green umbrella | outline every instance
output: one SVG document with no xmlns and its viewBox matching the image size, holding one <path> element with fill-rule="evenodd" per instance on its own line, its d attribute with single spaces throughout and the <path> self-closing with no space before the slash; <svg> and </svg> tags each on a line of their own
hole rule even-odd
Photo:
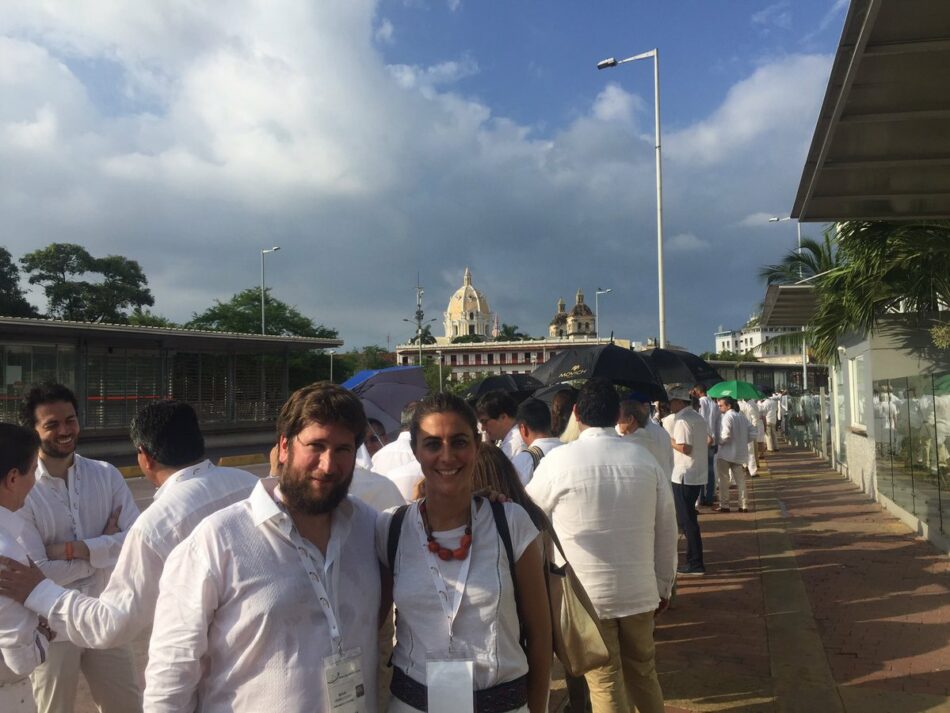
<svg viewBox="0 0 950 713">
<path fill-rule="evenodd" d="M 744 381 L 733 380 L 720 382 L 708 389 L 707 395 L 713 398 L 727 397 L 731 397 L 738 400 L 743 400 L 763 398 L 764 394 L 756 387 L 752 384 Z"/>
</svg>

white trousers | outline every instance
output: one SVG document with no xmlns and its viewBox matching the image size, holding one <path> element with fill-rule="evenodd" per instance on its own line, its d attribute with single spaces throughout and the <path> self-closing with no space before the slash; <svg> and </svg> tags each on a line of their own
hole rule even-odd
<svg viewBox="0 0 950 713">
<path fill-rule="evenodd" d="M 731 475 L 736 484 L 738 493 L 738 507 L 743 509 L 747 507 L 746 485 L 745 474 L 742 464 L 729 462 L 723 459 L 717 459 L 716 467 L 719 491 L 719 499 L 720 507 L 731 508 L 729 487 Z"/>
<path fill-rule="evenodd" d="M 4 713 L 35 713 L 36 710 L 31 683 L 29 677 L 25 677 L 17 681 L 0 684 L 0 710 Z"/>
<path fill-rule="evenodd" d="M 768 423 L 766 427 L 766 445 L 768 453 L 776 450 L 777 442 L 777 429 L 775 423 Z"/>
<path fill-rule="evenodd" d="M 747 465 L 750 476 L 757 476 L 757 454 L 756 452 L 757 444 L 755 440 L 748 442 L 748 456 Z"/>
<path fill-rule="evenodd" d="M 142 713 L 142 694 L 138 686 L 131 647 L 123 647 L 101 650 L 83 649 L 67 641 L 53 641 L 48 648 L 46 662 L 35 669 L 32 675 L 33 691 L 38 713 L 72 713 L 77 693 L 79 674 L 81 670 L 100 713 Z"/>
</svg>

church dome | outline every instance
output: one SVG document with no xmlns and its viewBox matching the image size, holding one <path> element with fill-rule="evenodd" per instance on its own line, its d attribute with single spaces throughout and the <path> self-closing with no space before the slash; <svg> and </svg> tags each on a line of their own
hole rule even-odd
<svg viewBox="0 0 950 713">
<path fill-rule="evenodd" d="M 576 295 L 576 303 L 570 312 L 570 317 L 593 317 L 593 311 L 584 302 L 584 297 L 583 292 L 579 289 Z"/>
<path fill-rule="evenodd" d="M 476 336 L 488 339 L 490 332 L 492 316 L 488 302 L 485 296 L 472 285 L 472 276 L 470 270 L 466 267 L 463 279 L 463 284 L 450 298 L 444 317 L 445 333 L 446 338 L 451 339 L 464 336 Z"/>
<path fill-rule="evenodd" d="M 448 318 L 452 320 L 466 320 L 473 319 L 477 316 L 483 316 L 487 318 L 490 314 L 489 304 L 484 295 L 472 285 L 472 278 L 470 270 L 466 268 L 463 279 L 463 284 L 450 298 L 447 310 Z"/>
</svg>

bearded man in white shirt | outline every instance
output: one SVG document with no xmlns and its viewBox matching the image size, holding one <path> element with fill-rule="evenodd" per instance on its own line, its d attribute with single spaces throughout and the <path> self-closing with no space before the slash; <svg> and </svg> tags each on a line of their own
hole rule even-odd
<svg viewBox="0 0 950 713">
<path fill-rule="evenodd" d="M 169 557 L 162 576 L 146 675 L 145 708 L 146 712 L 257 713 L 264 711 L 287 713 L 325 713 L 336 710 L 376 713 L 376 670 L 381 578 L 375 548 L 375 510 L 347 493 L 367 421 L 359 398 L 340 386 L 323 382 L 299 389 L 285 404 L 278 419 L 280 475 L 260 481 L 247 499 L 207 517 Z"/>
<path fill-rule="evenodd" d="M 487 393 L 479 399 L 476 405 L 476 411 L 480 426 L 490 441 L 495 442 L 511 461 L 517 454 L 524 449 L 524 443 L 516 422 L 517 410 L 518 406 L 514 399 L 507 393 L 496 389 Z"/>
<path fill-rule="evenodd" d="M 151 627 L 159 591 L 159 582 L 168 555 L 205 517 L 248 496 L 259 479 L 245 470 L 215 466 L 204 457 L 204 441 L 194 409 L 183 401 L 158 401 L 145 407 L 131 420 L 130 433 L 143 474 L 157 488 L 152 505 L 138 518 L 129 531 L 115 568 L 104 591 L 96 598 L 65 588 L 44 577 L 39 570 L 4 561 L 8 571 L 0 573 L 0 592 L 25 603 L 29 609 L 47 618 L 53 627 L 76 646 L 99 649 L 126 644 Z"/>
<path fill-rule="evenodd" d="M 721 415 L 719 440 L 716 467 L 719 490 L 719 512 L 730 512 L 730 475 L 737 485 L 739 512 L 747 512 L 746 480 L 744 466 L 748 459 L 749 423 L 745 416 L 740 412 L 737 401 L 729 396 L 717 399 Z"/>
<path fill-rule="evenodd" d="M 594 713 L 625 713 L 636 708 L 642 713 L 662 713 L 665 707 L 655 668 L 654 616 L 667 608 L 676 568 L 676 526 L 672 492 L 668 478 L 652 456 L 638 446 L 622 439 L 615 430 L 620 408 L 619 395 L 609 382 L 593 378 L 582 387 L 573 411 L 582 430 L 578 439 L 557 449 L 543 459 L 526 491 L 549 516 L 567 557 L 595 607 L 611 657 L 608 664 L 586 674 Z"/>
<path fill-rule="evenodd" d="M 34 428 L 41 439 L 36 483 L 19 514 L 27 521 L 22 540 L 30 557 L 48 577 L 60 585 L 94 597 L 103 591 L 119 556 L 126 534 L 140 513 L 122 475 L 110 464 L 81 457 L 75 452 L 80 431 L 76 398 L 70 389 L 60 384 L 47 383 L 31 388 L 22 401 L 20 417 L 22 425 Z M 79 647 L 61 637 L 51 644 L 46 662 L 32 673 L 34 695 L 39 713 L 72 713 L 81 670 L 89 685 L 92 696 L 102 713 L 128 713 L 141 710 L 141 693 L 138 686 L 131 649 L 126 646 L 97 650 Z"/>
</svg>

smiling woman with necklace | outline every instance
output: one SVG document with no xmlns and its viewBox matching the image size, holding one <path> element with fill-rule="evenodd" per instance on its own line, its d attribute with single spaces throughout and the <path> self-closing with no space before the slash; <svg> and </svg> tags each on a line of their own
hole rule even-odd
<svg viewBox="0 0 950 713">
<path fill-rule="evenodd" d="M 515 503 L 495 504 L 473 496 L 472 479 L 478 449 L 477 418 L 469 406 L 453 395 L 439 393 L 423 401 L 417 409 L 410 429 L 412 447 L 424 473 L 426 499 L 402 509 L 379 515 L 377 544 L 382 562 L 393 565 L 393 597 L 398 611 L 390 713 L 413 713 L 417 711 L 464 713 L 546 712 L 552 648 L 549 612 L 538 532 L 525 511 Z"/>
</svg>

